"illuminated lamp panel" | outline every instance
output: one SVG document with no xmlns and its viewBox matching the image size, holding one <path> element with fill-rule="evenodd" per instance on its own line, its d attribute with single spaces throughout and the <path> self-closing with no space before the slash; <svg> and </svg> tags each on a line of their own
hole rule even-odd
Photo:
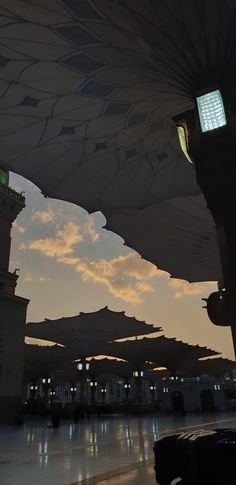
<svg viewBox="0 0 236 485">
<path fill-rule="evenodd" d="M 223 101 L 220 90 L 216 90 L 197 97 L 197 103 L 200 121 L 201 129 L 203 133 L 211 131 L 217 129 L 226 125 L 227 124 L 226 119 Z"/>
</svg>

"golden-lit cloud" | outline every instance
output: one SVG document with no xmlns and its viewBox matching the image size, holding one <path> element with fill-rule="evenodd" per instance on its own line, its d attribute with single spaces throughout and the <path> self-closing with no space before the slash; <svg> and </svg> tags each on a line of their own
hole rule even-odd
<svg viewBox="0 0 236 485">
<path fill-rule="evenodd" d="M 181 298 L 185 296 L 192 296 L 200 294 L 203 290 L 203 286 L 198 283 L 189 283 L 183 280 L 174 279 L 169 282 L 169 286 L 177 290 L 174 296 L 176 298 Z"/>
<path fill-rule="evenodd" d="M 49 206 L 48 209 L 43 211 L 33 211 L 31 218 L 33 222 L 42 224 L 51 225 L 57 228 L 61 226 L 66 222 L 63 213 L 60 209 L 56 212 Z M 100 238 L 100 234 L 96 229 L 93 215 L 87 215 L 87 222 L 80 225 L 80 232 L 84 239 L 90 239 L 93 243 L 97 242 Z M 76 225 L 75 222 L 70 222 L 72 223 Z"/>
<path fill-rule="evenodd" d="M 48 210 L 42 211 L 33 211 L 32 216 L 32 221 L 38 222 L 43 224 L 47 224 L 55 221 L 56 215 L 54 211 L 50 208 Z"/>
<path fill-rule="evenodd" d="M 89 237 L 92 241 L 94 243 L 100 239 L 100 235 L 98 231 L 95 228 L 94 223 L 94 219 L 92 215 L 91 215 L 89 216 L 88 217 L 88 222 L 83 225 L 83 233 L 85 236 L 89 236 Z"/>
<path fill-rule="evenodd" d="M 76 272 L 80 273 L 83 281 L 104 284 L 112 295 L 127 302 L 136 303 L 142 303 L 142 293 L 153 291 L 153 288 L 146 282 L 159 275 L 159 271 L 150 263 L 144 260 L 136 253 L 129 253 L 125 256 L 121 256 L 108 260 L 102 259 L 95 261 L 85 261 L 78 258 L 62 258 L 58 260 L 63 263 L 74 266 Z"/>
<path fill-rule="evenodd" d="M 18 224 L 16 220 L 13 223 L 12 227 L 13 227 L 16 232 L 23 234 L 25 232 L 25 228 L 21 225 Z"/>
<path fill-rule="evenodd" d="M 136 284 L 136 288 L 141 291 L 144 292 L 148 293 L 149 292 L 153 292 L 155 291 L 153 287 L 149 284 L 145 282 L 140 282 Z"/>
<path fill-rule="evenodd" d="M 19 249 L 25 249 L 25 246 L 29 249 L 37 250 L 43 254 L 49 257 L 56 258 L 60 258 L 74 252 L 74 247 L 81 242 L 83 238 L 80 232 L 80 227 L 72 222 L 69 222 L 61 229 L 57 231 L 55 238 L 48 238 L 36 240 L 28 243 L 27 245 L 21 245 Z"/>
<path fill-rule="evenodd" d="M 119 256 L 112 259 L 105 259 L 91 260 L 75 257 L 75 250 L 77 245 L 88 238 L 94 243 L 98 240 L 100 236 L 94 226 L 94 221 L 93 217 L 89 216 L 87 222 L 79 226 L 72 221 L 68 222 L 61 228 L 57 230 L 54 237 L 49 237 L 27 242 L 22 242 L 20 246 L 21 250 L 28 249 L 35 250 L 48 257 L 56 259 L 59 262 L 73 267 L 76 272 L 81 274 L 82 281 L 105 285 L 109 292 L 117 298 L 130 303 L 137 304 L 143 302 L 142 295 L 155 291 L 153 287 L 150 283 L 155 277 L 162 277 L 169 278 L 166 272 L 159 270 L 151 263 L 143 259 L 136 252 L 131 252 L 124 256 Z M 200 284 L 190 284 L 181 280 L 174 279 L 168 280 L 165 283 L 175 290 L 174 298 L 180 298 L 200 294 L 203 288 Z M 50 222 L 57 223 L 57 218 L 52 210 L 48 209 L 47 211 L 36 211 L 33 216 L 34 220 L 47 224 Z M 25 281 L 31 281 L 26 277 Z"/>
</svg>

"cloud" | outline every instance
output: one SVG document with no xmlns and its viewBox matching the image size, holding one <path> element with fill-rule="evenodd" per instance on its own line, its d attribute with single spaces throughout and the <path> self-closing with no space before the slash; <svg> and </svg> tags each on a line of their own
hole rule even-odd
<svg viewBox="0 0 236 485">
<path fill-rule="evenodd" d="M 83 233 L 85 236 L 89 236 L 92 240 L 93 244 L 94 243 L 100 239 L 100 235 L 98 231 L 95 229 L 94 224 L 94 219 L 92 215 L 88 216 L 88 222 L 84 224 L 83 229 Z"/>
<path fill-rule="evenodd" d="M 19 233 L 23 234 L 25 232 L 25 228 L 21 225 L 18 224 L 16 220 L 13 223 L 12 227 Z"/>
<path fill-rule="evenodd" d="M 36 240 L 28 243 L 26 248 L 36 250 L 49 257 L 56 258 L 60 258 L 74 252 L 74 247 L 81 242 L 83 238 L 80 232 L 80 227 L 72 222 L 68 222 L 62 229 L 57 231 L 56 238 L 48 238 Z M 21 245 L 20 249 L 25 249 L 25 245 Z"/>
<path fill-rule="evenodd" d="M 61 210 L 60 209 L 55 212 L 53 210 L 50 206 L 47 210 L 43 211 L 34 211 L 32 214 L 32 221 L 43 224 L 51 224 L 57 228 L 62 225 L 65 218 Z M 84 224 L 80 225 L 80 230 L 81 234 L 84 238 L 91 239 L 93 243 L 94 243 L 100 239 L 100 233 L 96 230 L 95 226 L 94 217 L 91 215 L 87 216 L 87 220 Z M 75 225 L 77 223 L 73 222 Z"/>
<path fill-rule="evenodd" d="M 37 222 L 44 224 L 47 224 L 55 221 L 56 215 L 52 209 L 50 207 L 48 210 L 44 211 L 34 211 L 32 215 L 32 221 Z"/>
<path fill-rule="evenodd" d="M 113 296 L 127 302 L 136 303 L 142 303 L 142 293 L 154 291 L 152 287 L 146 282 L 159 275 L 159 271 L 150 263 L 144 260 L 136 253 L 129 253 L 125 256 L 121 256 L 108 260 L 102 259 L 95 261 L 85 261 L 78 258 L 62 258 L 58 260 L 63 263 L 74 266 L 76 272 L 80 273 L 84 282 L 92 281 L 94 283 L 100 283 L 105 285 Z"/>
<path fill-rule="evenodd" d="M 23 280 L 23 281 L 27 283 L 38 282 L 42 283 L 46 282 L 50 280 L 48 277 L 41 275 L 35 275 L 33 276 L 31 272 L 27 272 L 24 277 Z"/>
<path fill-rule="evenodd" d="M 19 250 L 23 250 L 27 249 L 27 244 L 23 242 L 19 245 Z"/>
<path fill-rule="evenodd" d="M 153 287 L 151 287 L 148 283 L 142 282 L 138 283 L 137 282 L 136 287 L 137 289 L 143 292 L 153 292 L 155 291 Z"/>
<path fill-rule="evenodd" d="M 191 283 L 191 284 L 185 281 L 176 279 L 174 279 L 170 281 L 169 286 L 176 289 L 177 290 L 174 296 L 174 298 L 178 298 L 177 299 L 181 298 L 185 296 L 192 296 L 200 294 L 203 290 L 203 286 L 198 283 Z"/>
<path fill-rule="evenodd" d="M 82 281 L 105 285 L 110 293 L 114 296 L 124 301 L 136 304 L 142 302 L 142 296 L 146 293 L 152 293 L 154 290 L 150 283 L 155 277 L 169 277 L 167 273 L 158 269 L 151 263 L 143 259 L 136 252 L 131 252 L 124 256 L 116 257 L 110 260 L 106 259 L 90 260 L 74 257 L 76 246 L 88 237 L 95 243 L 101 237 L 94 226 L 94 219 L 90 216 L 87 222 L 80 226 L 71 221 L 56 231 L 55 237 L 47 238 L 21 243 L 20 248 L 22 250 L 27 248 L 38 251 L 47 257 L 54 258 L 59 262 L 73 267 L 76 272 L 81 274 Z M 173 298 L 180 298 L 200 294 L 203 288 L 200 284 L 190 284 L 182 280 L 172 279 L 165 283 L 176 290 Z M 46 224 L 55 219 L 55 213 L 50 209 L 47 211 L 35 211 L 33 218 Z"/>
<path fill-rule="evenodd" d="M 27 282 L 32 282 L 32 276 L 30 272 L 27 272 L 24 278 L 24 281 Z"/>
</svg>

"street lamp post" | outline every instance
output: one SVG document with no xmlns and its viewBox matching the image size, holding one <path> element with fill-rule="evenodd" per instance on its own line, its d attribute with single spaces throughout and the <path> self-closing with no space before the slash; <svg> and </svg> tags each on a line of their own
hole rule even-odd
<svg viewBox="0 0 236 485">
<path fill-rule="evenodd" d="M 102 401 L 104 405 L 107 390 L 105 385 L 104 385 L 101 387 Z"/>
<path fill-rule="evenodd" d="M 156 386 L 154 384 L 150 384 L 149 387 L 151 393 L 152 399 L 153 402 L 155 398 L 155 394 Z"/>
<path fill-rule="evenodd" d="M 144 375 L 144 372 L 141 370 L 136 370 L 133 372 L 133 376 L 135 380 L 136 385 L 137 399 L 137 400 L 140 405 L 143 401 L 142 383 L 142 379 Z"/>
<path fill-rule="evenodd" d="M 89 372 L 90 368 L 90 363 L 85 360 L 81 360 L 77 365 L 77 369 L 79 373 L 80 377 L 80 403 L 83 404 L 84 404 L 86 400 L 85 394 L 86 388 L 85 390 L 86 384 L 86 374 Z"/>
<path fill-rule="evenodd" d="M 49 395 L 50 393 L 50 400 L 53 401 L 56 396 L 56 391 L 52 389 L 51 388 Z"/>
<path fill-rule="evenodd" d="M 37 393 L 38 387 L 36 384 L 32 384 L 31 386 L 30 384 L 30 394 L 32 398 L 35 398 Z"/>
<path fill-rule="evenodd" d="M 126 398 L 127 402 L 129 399 L 130 390 L 131 386 L 130 383 L 126 383 L 125 382 L 124 387 Z"/>
<path fill-rule="evenodd" d="M 195 108 L 174 118 L 178 132 L 181 146 L 188 158 L 192 160 L 196 168 L 197 179 L 204 195 L 215 222 L 221 258 L 225 291 L 219 293 L 218 304 L 221 299 L 219 310 L 226 320 L 220 322 L 218 317 L 214 319 L 213 323 L 231 326 L 234 348 L 236 353 L 236 226 L 235 222 L 236 200 L 236 90 L 230 87 L 219 89 L 218 85 L 197 93 L 195 100 Z M 222 312 L 222 301 L 225 302 L 225 311 Z M 215 304 L 211 300 L 211 308 Z"/>
<path fill-rule="evenodd" d="M 44 399 L 46 400 L 48 397 L 49 392 L 51 384 L 52 384 L 52 378 L 50 377 L 45 377 L 43 378 L 42 379 L 42 388 Z"/>
<path fill-rule="evenodd" d="M 73 383 L 70 388 L 72 402 L 74 402 L 76 396 L 77 388 Z"/>
<path fill-rule="evenodd" d="M 93 380 L 88 384 L 90 384 L 91 396 L 91 404 L 94 405 L 96 400 L 96 393 L 97 385 L 97 381 L 93 381 Z"/>
</svg>

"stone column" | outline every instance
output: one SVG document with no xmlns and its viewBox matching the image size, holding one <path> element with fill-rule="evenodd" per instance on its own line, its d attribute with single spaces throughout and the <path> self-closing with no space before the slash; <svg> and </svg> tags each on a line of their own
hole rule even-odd
<svg viewBox="0 0 236 485">
<path fill-rule="evenodd" d="M 26 315 L 28 300 L 15 295 L 15 290 L 18 276 L 14 273 L 9 273 L 9 263 L 11 239 L 10 234 L 12 224 L 18 214 L 25 206 L 25 200 L 23 196 L 19 194 L 9 187 L 0 183 L 0 288 L 0 421 L 7 422 L 15 422 L 20 416 L 21 412 L 22 390 L 23 357 Z"/>
</svg>

